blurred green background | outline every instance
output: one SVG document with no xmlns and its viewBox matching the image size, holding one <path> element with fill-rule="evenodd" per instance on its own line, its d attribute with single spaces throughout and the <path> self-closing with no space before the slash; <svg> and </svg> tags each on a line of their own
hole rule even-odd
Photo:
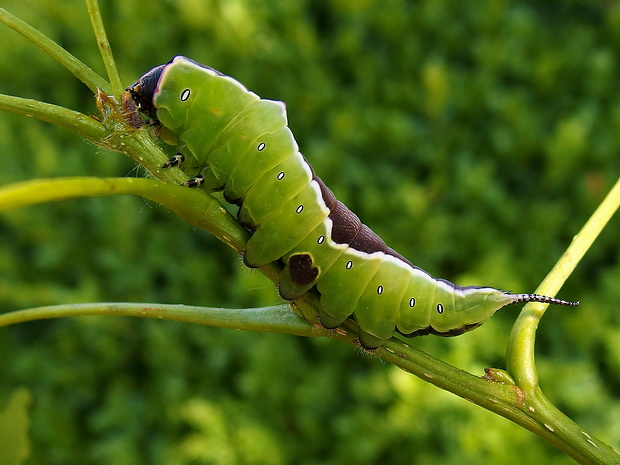
<svg viewBox="0 0 620 465">
<path fill-rule="evenodd" d="M 620 97 L 617 93 L 620 45 L 620 2 L 593 0 L 524 1 L 288 0 L 102 0 L 102 12 L 123 80 L 128 85 L 149 69 L 180 53 L 233 76 L 261 96 L 287 102 L 290 124 L 303 152 L 335 194 L 398 251 L 434 275 L 462 284 L 483 284 L 519 292 L 533 292 L 620 174 Z M 242 332 L 131 318 L 86 317 L 43 321 L 0 329 L 0 408 L 20 386 L 31 390 L 31 464 L 375 464 L 573 463 L 567 457 L 520 427 L 335 341 Z M 247 270 L 233 252 L 203 231 L 195 230 L 162 208 L 138 198 L 120 197 L 67 201 L 0 215 L 0 312 L 56 303 L 103 301 L 143 301 L 231 307 L 268 305 L 279 301 L 273 286 L 259 273 Z M 537 349 L 542 388 L 557 406 L 590 432 L 616 447 L 620 444 L 620 221 L 616 216 L 560 293 L 561 298 L 583 302 L 578 308 L 549 308 L 538 332 Z M 0 113 L 1 185 L 48 175 L 139 176 L 145 173 L 121 155 L 93 147 L 67 131 L 26 118 Z M 92 114 L 97 113 L 92 93 L 59 65 L 4 26 L 0 30 L 0 92 L 47 101 Z M 82 0 L 2 0 L 2 6 L 43 31 L 104 75 Z M 425 337 L 410 343 L 464 369 L 480 374 L 486 366 L 503 367 L 506 339 L 519 308 L 507 308 L 474 332 L 452 339 Z"/>
</svg>

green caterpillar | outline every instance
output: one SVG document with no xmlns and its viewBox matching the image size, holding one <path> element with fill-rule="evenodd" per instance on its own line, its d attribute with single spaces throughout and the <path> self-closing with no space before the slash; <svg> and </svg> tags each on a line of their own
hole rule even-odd
<svg viewBox="0 0 620 465">
<path fill-rule="evenodd" d="M 203 185 L 210 189 L 223 191 L 226 200 L 240 206 L 238 218 L 252 233 L 243 258 L 248 267 L 257 267 L 280 259 L 285 265 L 279 281 L 279 294 L 286 300 L 296 299 L 315 286 L 320 294 L 320 320 L 326 328 L 336 328 L 351 316 L 359 323 L 359 338 L 362 346 L 369 349 L 379 347 L 397 331 L 406 336 L 430 334 L 454 336 L 477 327 L 502 307 L 513 303 L 534 301 L 562 305 L 579 304 L 536 294 L 512 294 L 488 287 L 468 286 L 462 287 L 442 279 L 435 279 L 390 248 L 352 212 L 333 195 L 298 150 L 297 143 L 288 127 L 285 107 L 282 102 L 261 99 L 234 79 L 182 56 L 177 56 L 170 63 L 154 68 L 127 89 L 139 110 L 160 126 L 160 136 L 165 142 L 177 146 L 178 152 L 164 167 L 180 164 L 194 178 L 185 184 L 189 186 Z"/>
</svg>

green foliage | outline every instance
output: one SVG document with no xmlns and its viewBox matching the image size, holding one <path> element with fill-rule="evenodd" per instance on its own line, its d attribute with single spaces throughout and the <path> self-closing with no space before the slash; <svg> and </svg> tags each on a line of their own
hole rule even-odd
<svg viewBox="0 0 620 465">
<path fill-rule="evenodd" d="M 21 465 L 28 457 L 30 453 L 30 445 L 28 436 L 29 424 L 28 412 L 27 410 L 32 401 L 30 393 L 27 389 L 21 388 L 14 391 L 8 403 L 2 412 L 0 410 L 0 463 L 7 465 Z"/>
<path fill-rule="evenodd" d="M 617 78 L 620 8 L 613 3 L 563 0 L 550 6 L 538 2 L 490 0 L 469 2 L 352 0 L 277 2 L 239 0 L 164 2 L 113 1 L 104 4 L 104 18 L 125 84 L 180 53 L 235 77 L 263 97 L 286 101 L 292 128 L 304 153 L 334 192 L 398 251 L 434 274 L 462 284 L 485 284 L 520 292 L 532 291 L 615 180 L 619 171 Z M 95 317 L 33 323 L 0 331 L 1 400 L 22 384 L 32 390 L 32 463 L 59 464 L 94 462 L 122 464 L 331 463 L 569 463 L 567 458 L 516 426 L 332 341 L 236 332 L 167 322 Z M 230 307 L 267 305 L 279 301 L 271 282 L 244 267 L 228 248 L 161 209 L 136 198 L 76 200 L 17 211 L 0 216 L 0 310 L 47 304 L 107 300 L 169 302 Z M 618 313 L 620 266 L 615 219 L 560 296 L 583 303 L 576 309 L 549 309 L 538 334 L 539 368 L 545 392 L 571 417 L 612 445 L 620 430 Z M 86 174 L 105 176 L 134 175 L 132 164 L 119 156 L 88 145 L 66 131 L 12 115 L 0 114 L 0 151 L 7 160 L 0 175 L 1 184 L 37 177 Z M 1 92 L 44 100 L 89 113 L 96 113 L 91 92 L 11 30 L 2 30 Z M 103 71 L 82 1 L 6 0 L 2 6 L 45 32 L 97 70 Z M 516 313 L 507 309 L 475 332 L 456 339 L 419 338 L 411 343 L 473 373 L 502 363 L 506 337 Z"/>
</svg>

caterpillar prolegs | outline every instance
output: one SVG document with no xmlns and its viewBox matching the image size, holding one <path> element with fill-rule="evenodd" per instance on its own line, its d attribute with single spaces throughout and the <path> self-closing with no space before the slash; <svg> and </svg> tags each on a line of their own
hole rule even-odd
<svg viewBox="0 0 620 465">
<path fill-rule="evenodd" d="M 513 303 L 534 301 L 562 305 L 575 305 L 579 303 L 532 294 L 511 294 L 489 287 L 468 286 L 462 287 L 442 279 L 435 279 L 390 248 L 331 192 L 300 153 L 296 142 L 288 127 L 284 103 L 261 99 L 234 79 L 182 56 L 177 56 L 170 63 L 154 68 L 127 89 L 139 110 L 160 125 L 160 138 L 178 148 L 178 155 L 165 166 L 182 165 L 189 174 L 199 175 L 187 185 L 203 184 L 209 189 L 222 190 L 227 201 L 240 205 L 238 219 L 252 232 L 244 256 L 245 265 L 257 267 L 280 259 L 285 266 L 279 280 L 279 293 L 286 300 L 296 299 L 315 286 L 320 295 L 320 320 L 326 328 L 336 328 L 351 316 L 359 323 L 361 344 L 367 348 L 377 348 L 397 331 L 406 336 L 429 334 L 452 336 L 476 328 L 502 307 Z"/>
</svg>

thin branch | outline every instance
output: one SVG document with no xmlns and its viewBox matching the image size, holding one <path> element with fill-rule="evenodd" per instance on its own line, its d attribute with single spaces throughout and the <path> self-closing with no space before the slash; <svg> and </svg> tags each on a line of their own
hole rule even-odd
<svg viewBox="0 0 620 465">
<path fill-rule="evenodd" d="M 206 193 L 176 185 L 145 178 L 109 178 L 76 177 L 70 178 L 39 179 L 12 184 L 0 188 L 0 211 L 8 210 L 42 203 L 75 198 L 125 194 L 138 195 L 162 204 L 192 225 L 205 229 L 236 250 L 244 249 L 249 233 L 239 226 L 216 199 Z"/>
<path fill-rule="evenodd" d="M 569 247 L 539 287 L 536 292 L 546 295 L 554 296 L 591 246 L 610 219 L 620 206 L 620 179 L 573 240 Z M 548 305 L 536 303 L 530 303 L 524 307 L 513 327 L 508 344 L 507 353 L 507 370 L 514 378 L 518 386 L 526 393 L 534 393 L 538 386 L 538 376 L 536 370 L 534 348 L 536 330 L 539 322 Z"/>
<path fill-rule="evenodd" d="M 99 88 L 109 94 L 111 91 L 111 85 L 89 67 L 52 40 L 39 31 L 0 7 L 0 21 L 26 38 L 57 61 L 66 68 L 94 92 Z"/>
<path fill-rule="evenodd" d="M 536 434 L 567 454 L 579 463 L 585 465 L 620 465 L 620 453 L 608 445 L 588 433 L 560 412 L 540 393 L 530 398 L 524 398 L 523 393 L 518 387 L 509 383 L 497 383 L 473 376 L 447 364 L 392 338 L 377 350 L 377 355 L 428 382 L 454 393 L 506 418 Z"/>
<path fill-rule="evenodd" d="M 0 94 L 0 110 L 3 110 L 24 116 L 31 117 L 63 127 L 91 141 L 96 142 L 106 136 L 106 131 L 103 125 L 94 118 L 72 110 L 59 106 L 35 100 Z"/>
<path fill-rule="evenodd" d="M 590 465 L 619 463 L 620 455 L 611 448 L 590 435 L 563 417 L 556 418 L 547 414 L 554 407 L 546 404 L 543 396 L 534 404 L 522 405 L 520 392 L 517 387 L 509 382 L 498 382 L 478 377 L 450 365 L 393 338 L 376 351 L 376 355 L 427 382 L 454 393 L 501 415 L 535 433 L 561 449 L 580 463 Z M 177 321 L 240 330 L 284 333 L 307 337 L 330 337 L 352 343 L 354 334 L 341 331 L 330 331 L 309 323 L 304 319 L 294 314 L 287 304 L 263 308 L 229 309 L 143 303 L 91 303 L 87 304 L 65 305 L 41 307 L 0 314 L 0 327 L 37 320 L 63 317 L 92 315 L 127 316 Z"/>
<path fill-rule="evenodd" d="M 113 55 L 101 16 L 100 9 L 97 0 L 86 0 L 86 3 L 91 22 L 97 41 L 98 46 L 111 84 L 113 95 L 120 96 L 124 89 L 114 60 Z"/>
<path fill-rule="evenodd" d="M 40 307 L 0 314 L 0 327 L 32 321 L 44 319 L 93 315 L 122 316 L 127 316 L 177 321 L 239 330 L 283 333 L 306 337 L 331 336 L 333 332 L 313 326 L 292 312 L 288 304 L 260 308 L 234 309 L 143 303 L 90 303 L 84 304 L 61 305 Z"/>
</svg>

